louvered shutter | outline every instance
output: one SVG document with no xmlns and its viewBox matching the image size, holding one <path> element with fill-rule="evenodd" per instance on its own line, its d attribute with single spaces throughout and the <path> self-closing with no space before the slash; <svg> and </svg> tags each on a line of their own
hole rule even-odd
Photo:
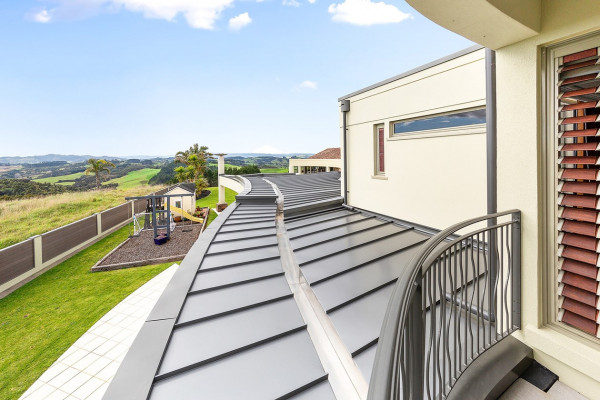
<svg viewBox="0 0 600 400">
<path fill-rule="evenodd" d="M 600 105 L 600 69 L 599 48 L 593 48 L 559 58 L 557 74 L 558 106 L 558 199 L 559 289 L 559 320 L 592 335 L 600 337 L 599 299 L 600 263 Z"/>
</svg>

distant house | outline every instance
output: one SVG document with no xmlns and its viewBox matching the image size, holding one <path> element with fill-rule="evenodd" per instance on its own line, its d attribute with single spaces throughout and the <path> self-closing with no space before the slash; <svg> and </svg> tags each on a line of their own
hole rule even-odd
<svg viewBox="0 0 600 400">
<path fill-rule="evenodd" d="M 305 159 L 290 159 L 289 168 L 289 172 L 299 174 L 323 172 L 337 171 L 341 171 L 341 151 L 339 147 L 334 148 L 328 148 Z"/>
<path fill-rule="evenodd" d="M 177 197 L 169 197 L 168 200 L 170 203 L 171 207 L 176 207 L 184 210 L 189 213 L 195 212 L 196 188 L 194 183 L 179 183 L 170 187 L 165 194 L 168 195 L 175 195 L 179 194 L 186 195 L 179 198 Z M 190 193 L 195 195 L 193 196 L 189 196 Z M 176 212 L 174 214 L 178 215 Z"/>
</svg>

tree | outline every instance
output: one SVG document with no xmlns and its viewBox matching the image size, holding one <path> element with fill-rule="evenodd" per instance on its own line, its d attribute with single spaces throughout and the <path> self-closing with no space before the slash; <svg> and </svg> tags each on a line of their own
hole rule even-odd
<svg viewBox="0 0 600 400">
<path fill-rule="evenodd" d="M 196 143 L 187 150 L 177 152 L 175 156 L 175 162 L 185 165 L 186 167 L 182 166 L 175 168 L 175 177 L 178 182 L 191 182 L 195 183 L 197 193 L 199 194 L 208 186 L 208 182 L 204 177 L 208 158 L 213 155 L 207 151 L 209 147 L 205 146 L 200 146 Z"/>
<path fill-rule="evenodd" d="M 195 155 L 202 159 L 206 161 L 207 158 L 212 157 L 212 153 L 207 152 L 208 148 L 207 146 L 199 146 L 197 142 L 194 145 L 190 146 L 188 150 L 182 151 L 177 152 L 175 156 L 175 162 L 183 164 L 188 165 L 190 156 Z"/>
<path fill-rule="evenodd" d="M 96 181 L 96 189 L 100 189 L 101 185 L 101 175 L 105 173 L 106 175 L 110 175 L 110 168 L 114 168 L 116 166 L 111 162 L 109 162 L 103 159 L 98 159 L 90 158 L 88 161 L 88 165 L 85 171 L 85 174 L 88 175 L 92 173 L 95 175 Z"/>
</svg>

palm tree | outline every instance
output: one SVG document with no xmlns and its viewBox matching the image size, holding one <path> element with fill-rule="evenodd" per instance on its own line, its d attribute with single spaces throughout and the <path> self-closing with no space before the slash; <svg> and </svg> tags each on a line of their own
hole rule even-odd
<svg viewBox="0 0 600 400">
<path fill-rule="evenodd" d="M 114 168 L 116 166 L 111 162 L 109 162 L 103 159 L 98 159 L 90 158 L 88 161 L 88 165 L 85 171 L 86 176 L 91 173 L 95 174 L 96 182 L 96 188 L 100 190 L 101 184 L 100 177 L 102 173 L 107 173 L 105 174 L 110 175 L 110 168 Z"/>
<path fill-rule="evenodd" d="M 212 157 L 212 153 L 207 152 L 208 148 L 207 146 L 199 146 L 197 142 L 194 145 L 190 146 L 188 150 L 182 151 L 177 152 L 175 156 L 175 161 L 185 165 L 189 165 L 189 156 L 195 155 L 199 158 L 205 160 L 210 157 Z"/>
</svg>

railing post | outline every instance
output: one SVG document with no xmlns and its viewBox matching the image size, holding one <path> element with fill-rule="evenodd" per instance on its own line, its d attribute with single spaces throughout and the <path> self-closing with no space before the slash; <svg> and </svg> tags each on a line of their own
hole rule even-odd
<svg viewBox="0 0 600 400">
<path fill-rule="evenodd" d="M 422 285 L 422 270 L 420 270 L 417 275 L 415 283 L 414 293 L 412 297 L 409 313 L 409 325 L 410 329 L 404 334 L 408 333 L 408 339 L 405 343 L 410 347 L 406 350 L 409 355 L 409 361 L 407 370 L 410 388 L 410 400 L 423 400 L 424 378 L 425 331 L 423 294 Z"/>
<path fill-rule="evenodd" d="M 512 216 L 513 223 L 512 226 L 512 266 L 513 270 L 512 272 L 513 276 L 512 295 L 513 308 L 512 312 L 513 326 L 520 328 L 521 326 L 521 216 L 520 212 L 515 212 Z"/>
</svg>

